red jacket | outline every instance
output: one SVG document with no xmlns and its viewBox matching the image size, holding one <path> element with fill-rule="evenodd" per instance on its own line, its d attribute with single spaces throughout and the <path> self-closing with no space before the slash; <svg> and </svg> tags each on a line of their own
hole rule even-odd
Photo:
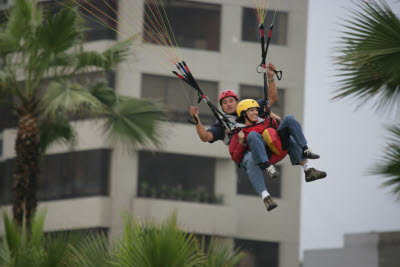
<svg viewBox="0 0 400 267">
<path fill-rule="evenodd" d="M 273 119 L 271 121 L 271 126 L 270 124 L 270 120 L 269 118 L 265 120 L 254 125 L 242 127 L 241 129 L 245 135 L 246 139 L 249 133 L 255 131 L 259 133 L 262 136 L 267 127 L 273 142 L 280 153 L 280 155 L 272 153 L 272 154 L 269 160 L 270 164 L 274 164 L 283 159 L 287 155 L 287 151 L 283 151 L 282 148 L 281 142 L 276 130 L 279 125 L 277 121 Z M 238 134 L 237 130 L 233 136 L 232 135 L 231 141 L 229 146 L 229 150 L 232 160 L 236 163 L 240 163 L 242 160 L 246 151 L 251 149 L 246 145 L 241 145 L 239 142 Z"/>
</svg>

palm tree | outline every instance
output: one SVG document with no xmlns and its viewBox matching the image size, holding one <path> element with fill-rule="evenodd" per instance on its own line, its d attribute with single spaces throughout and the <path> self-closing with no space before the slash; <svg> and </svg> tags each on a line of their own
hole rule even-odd
<svg viewBox="0 0 400 267">
<path fill-rule="evenodd" d="M 236 266 L 244 255 L 240 250 L 213 238 L 206 249 L 204 240 L 200 243 L 198 239 L 192 234 L 184 232 L 177 224 L 177 213 L 175 212 L 159 224 L 150 221 L 142 222 L 134 219 L 130 216 L 124 214 L 124 233 L 122 238 L 115 247 L 110 262 L 113 266 L 126 267 L 124 266 L 157 267 L 191 266 L 224 267 Z"/>
<path fill-rule="evenodd" d="M 96 117 L 103 123 L 105 132 L 117 140 L 131 144 L 156 143 L 158 139 L 156 123 L 164 115 L 159 105 L 147 100 L 138 99 L 119 95 L 104 82 L 97 82 L 93 84 L 81 84 L 72 78 L 80 74 L 96 70 L 104 72 L 111 70 L 128 55 L 130 40 L 123 41 L 102 52 L 86 51 L 83 46 L 84 34 L 83 20 L 76 11 L 70 8 L 64 8 L 55 15 L 45 11 L 35 0 L 16 0 L 15 5 L 10 11 L 7 22 L 0 26 L 0 99 L 8 108 L 16 110 L 18 121 L 15 147 L 16 155 L 16 166 L 14 172 L 13 199 L 13 216 L 15 221 L 21 224 L 24 218 L 29 223 L 37 205 L 36 196 L 40 157 L 45 153 L 47 147 L 55 142 L 73 142 L 74 132 L 70 122 L 73 117 L 85 115 Z M 48 86 L 43 86 L 45 81 Z"/>
<path fill-rule="evenodd" d="M 126 214 L 124 216 L 124 235 L 117 245 L 112 262 L 112 266 L 127 267 L 161 267 L 198 266 L 204 262 L 204 256 L 201 254 L 197 240 L 192 234 L 188 234 L 179 229 L 177 222 L 177 216 L 175 212 L 159 225 L 153 222 L 149 221 L 142 223 Z"/>
<path fill-rule="evenodd" d="M 143 224 L 129 215 L 124 215 L 125 228 L 122 238 L 111 243 L 103 234 L 68 233 L 53 235 L 47 234 L 43 231 L 45 212 L 39 212 L 33 217 L 31 231 L 27 231 L 25 223 L 21 226 L 9 219 L 7 214 L 3 213 L 3 219 L 5 231 L 2 242 L 0 242 L 0 266 L 5 267 L 20 266 L 29 267 L 62 266 L 79 267 L 83 266 L 94 267 L 122 266 L 159 267 L 185 266 L 214 267 L 232 267 L 237 265 L 243 255 L 238 249 L 234 250 L 231 245 L 224 244 L 213 238 L 206 249 L 203 241 L 201 246 L 195 236 L 183 232 L 177 225 L 177 217 L 175 212 L 159 224 L 148 221 Z"/>
<path fill-rule="evenodd" d="M 339 88 L 334 99 L 339 99 L 347 97 L 353 97 L 361 104 L 371 99 L 375 100 L 376 107 L 385 111 L 392 110 L 398 115 L 400 100 L 400 20 L 384 0 L 377 1 L 358 1 L 359 10 L 351 10 L 352 16 L 346 22 L 338 51 L 340 55 L 336 57 L 337 63 L 340 67 L 340 77 Z M 371 173 L 384 175 L 387 180 L 383 185 L 394 186 L 393 192 L 400 197 L 400 130 L 397 123 L 387 127 L 393 136 L 391 143 L 387 146 L 382 163 L 376 166 Z"/>
</svg>

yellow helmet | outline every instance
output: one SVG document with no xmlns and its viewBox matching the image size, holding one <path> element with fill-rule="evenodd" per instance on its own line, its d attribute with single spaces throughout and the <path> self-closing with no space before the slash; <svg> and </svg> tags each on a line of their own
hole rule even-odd
<svg viewBox="0 0 400 267">
<path fill-rule="evenodd" d="M 259 104 L 255 100 L 251 99 L 245 99 L 241 101 L 240 101 L 237 106 L 237 113 L 240 118 L 241 116 L 242 111 L 246 111 L 251 108 L 260 108 Z"/>
</svg>

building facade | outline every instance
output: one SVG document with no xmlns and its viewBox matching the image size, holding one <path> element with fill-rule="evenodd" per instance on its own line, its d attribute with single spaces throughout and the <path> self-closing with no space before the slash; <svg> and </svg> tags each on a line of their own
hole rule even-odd
<svg viewBox="0 0 400 267">
<path fill-rule="evenodd" d="M 346 234 L 344 237 L 344 248 L 311 250 L 305 251 L 304 256 L 304 262 L 303 267 L 315 267 L 320 266 L 329 267 L 333 266 L 350 267 L 395 267 L 400 265 L 400 232 L 373 232 L 369 233 Z"/>
<path fill-rule="evenodd" d="M 194 126 L 185 121 L 189 116 L 189 105 L 196 105 L 197 97 L 194 90 L 183 84 L 161 65 L 158 58 L 138 47 L 134 47 L 128 61 L 120 65 L 116 71 L 109 74 L 109 82 L 120 94 L 161 100 L 167 110 L 168 121 L 161 125 L 161 147 L 146 146 L 130 151 L 121 146 L 111 144 L 101 136 L 101 130 L 95 120 L 80 120 L 75 123 L 78 134 L 77 142 L 74 147 L 53 146 L 43 161 L 38 196 L 41 207 L 47 207 L 46 231 L 56 231 L 80 229 L 104 229 L 110 238 L 117 237 L 123 231 L 121 213 L 125 210 L 140 218 L 161 220 L 176 210 L 179 223 L 188 231 L 201 235 L 221 237 L 244 249 L 248 253 L 240 266 L 270 266 L 289 267 L 298 265 L 301 179 L 304 179 L 300 167 L 292 167 L 288 159 L 280 163 L 281 178 L 277 181 L 266 180 L 270 192 L 279 205 L 277 209 L 267 213 L 261 198 L 255 195 L 246 175 L 234 165 L 230 158 L 227 147 L 221 142 L 212 144 L 200 142 Z M 167 9 L 180 51 L 202 88 L 213 103 L 218 104 L 218 94 L 227 89 L 237 91 L 242 98 L 263 98 L 263 76 L 255 71 L 261 60 L 259 36 L 253 8 L 254 1 L 234 0 L 215 0 L 181 1 L 168 1 Z M 277 83 L 279 90 L 279 100 L 272 110 L 281 115 L 293 114 L 302 124 L 303 110 L 307 16 L 308 1 L 270 1 L 265 25 L 269 25 L 277 8 L 274 31 L 267 59 L 283 70 L 283 79 Z M 2 110 L 0 114 L 1 125 L 0 134 L 0 206 L 10 209 L 13 158 L 14 158 L 15 123 L 13 114 Z M 87 48 L 103 50 L 123 37 L 96 24 L 89 22 L 92 29 L 88 34 Z M 200 116 L 204 124 L 209 125 L 215 120 L 205 104 L 200 104 Z M 119 1 L 119 10 L 130 10 L 129 1 Z M 119 19 L 120 23 L 137 31 L 139 27 Z M 96 80 L 96 72 L 86 75 Z M 151 49 L 159 49 L 155 43 Z"/>
</svg>

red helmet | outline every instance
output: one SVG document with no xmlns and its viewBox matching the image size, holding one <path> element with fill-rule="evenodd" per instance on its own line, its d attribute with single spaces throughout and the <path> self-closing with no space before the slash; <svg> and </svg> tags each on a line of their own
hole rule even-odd
<svg viewBox="0 0 400 267">
<path fill-rule="evenodd" d="M 239 100 L 238 96 L 235 92 L 230 90 L 225 90 L 227 91 L 224 91 L 220 94 L 219 99 L 220 105 L 221 103 L 221 101 L 225 98 L 230 96 L 234 97 L 237 101 Z"/>
</svg>

